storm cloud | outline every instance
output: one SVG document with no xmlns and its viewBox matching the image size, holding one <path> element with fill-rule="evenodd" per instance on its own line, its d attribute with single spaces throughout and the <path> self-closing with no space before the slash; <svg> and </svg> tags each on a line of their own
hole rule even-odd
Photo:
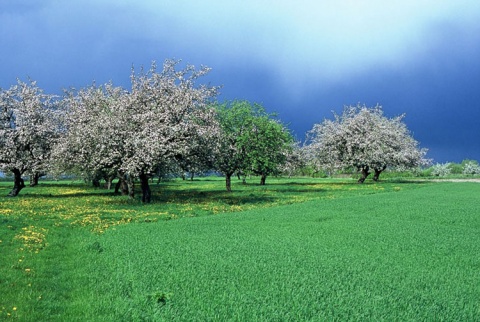
<svg viewBox="0 0 480 322">
<path fill-rule="evenodd" d="M 205 65 L 214 68 L 207 79 L 215 85 L 223 85 L 219 99 L 246 99 L 261 103 L 269 110 L 278 112 L 300 141 L 313 124 L 331 116 L 331 111 L 341 112 L 344 105 L 363 103 L 370 105 L 381 104 L 389 117 L 406 113 L 405 122 L 421 145 L 430 149 L 429 156 L 439 162 L 460 161 L 465 158 L 480 160 L 480 145 L 478 123 L 480 115 L 480 2 L 472 0 L 450 2 L 426 1 L 392 1 L 388 3 L 374 0 L 346 1 L 263 1 L 259 0 L 231 1 L 210 0 L 204 1 L 111 1 L 1 0 L 0 5 L 0 88 L 9 87 L 19 79 L 33 78 L 47 92 L 58 93 L 65 87 L 84 87 L 93 82 L 102 83 L 112 80 L 115 84 L 128 87 L 131 66 L 148 66 L 154 60 L 160 63 L 167 58 L 176 58 L 195 65 Z"/>
</svg>

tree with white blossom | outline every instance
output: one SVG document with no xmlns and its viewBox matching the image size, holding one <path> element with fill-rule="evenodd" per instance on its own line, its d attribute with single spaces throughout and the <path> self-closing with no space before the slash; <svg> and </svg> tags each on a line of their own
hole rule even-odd
<svg viewBox="0 0 480 322">
<path fill-rule="evenodd" d="M 285 153 L 285 161 L 280 167 L 281 173 L 286 174 L 289 178 L 300 170 L 304 169 L 307 165 L 307 161 L 304 150 L 300 142 L 292 142 L 290 147 Z"/>
<path fill-rule="evenodd" d="M 192 136 L 190 141 L 188 150 L 176 157 L 174 164 L 177 168 L 177 172 L 180 172 L 183 179 L 186 180 L 186 174 L 188 173 L 190 180 L 193 180 L 194 176 L 208 171 L 214 169 L 215 156 L 216 152 L 216 146 L 215 142 L 217 138 L 214 138 L 210 136 Z"/>
<path fill-rule="evenodd" d="M 448 163 L 437 163 L 432 166 L 432 169 L 431 174 L 434 176 L 444 177 L 449 175 L 451 172 L 450 163 L 446 162 Z"/>
<path fill-rule="evenodd" d="M 427 150 L 418 147 L 418 143 L 411 135 L 403 121 L 404 115 L 392 118 L 384 117 L 382 108 L 378 105 L 372 108 L 359 105 L 345 107 L 341 115 L 334 114 L 334 120 L 325 120 L 319 124 L 315 124 L 313 128 L 309 133 L 309 148 L 313 156 L 327 168 L 336 169 L 355 168 L 362 173 L 358 182 L 363 183 L 373 169 L 374 173 L 373 181 L 377 181 L 381 173 L 388 167 L 399 169 L 414 168 L 430 163 L 425 157 Z"/>
<path fill-rule="evenodd" d="M 473 160 L 465 160 L 462 162 L 463 168 L 463 174 L 470 175 L 479 175 L 480 173 L 480 166 L 477 161 Z"/>
<path fill-rule="evenodd" d="M 196 80 L 209 72 L 210 68 L 202 67 L 198 70 L 192 65 L 188 65 L 183 69 L 177 71 L 176 66 L 181 62 L 172 60 L 168 60 L 164 63 L 162 72 L 157 72 L 154 63 L 149 72 L 136 75 L 132 72 L 132 103 L 129 108 L 134 111 L 133 119 L 137 125 L 137 132 L 126 141 L 132 146 L 131 156 L 125 160 L 121 170 L 129 174 L 140 178 L 142 191 L 142 201 L 150 202 L 150 189 L 148 185 L 148 179 L 156 170 L 157 165 L 169 160 L 176 160 L 192 155 L 192 150 L 196 149 L 199 142 L 203 143 L 206 150 L 214 143 L 218 135 L 218 128 L 214 110 L 210 108 L 209 104 L 216 95 L 218 88 L 205 85 L 196 86 Z"/>
<path fill-rule="evenodd" d="M 12 172 L 14 176 L 14 185 L 8 196 L 17 196 L 25 186 L 22 176 L 28 174 L 38 178 L 38 174 L 46 172 L 49 168 L 52 148 L 61 130 L 59 114 L 52 96 L 44 94 L 35 81 L 23 82 L 19 80 L 17 84 L 6 90 L 0 90 L 0 170 L 7 172 Z"/>
<path fill-rule="evenodd" d="M 66 131 L 57 145 L 54 153 L 56 168 L 68 172 L 75 172 L 86 178 L 95 178 L 102 174 L 109 181 L 118 176 L 123 157 L 126 153 L 124 144 L 127 133 L 125 126 L 129 124 L 125 112 L 125 104 L 128 99 L 128 93 L 120 87 L 116 87 L 111 84 L 100 86 L 93 85 L 78 91 L 72 90 L 67 91 L 62 103 L 65 117 L 64 123 Z"/>
<path fill-rule="evenodd" d="M 151 193 L 148 180 L 158 172 L 158 167 L 192 155 L 192 150 L 197 149 L 198 144 L 205 144 L 205 149 L 215 141 L 217 130 L 215 112 L 207 106 L 215 96 L 218 88 L 204 85 L 196 86 L 196 80 L 209 72 L 210 68 L 202 67 L 197 70 L 193 65 L 187 65 L 184 69 L 176 70 L 180 61 L 165 60 L 162 71 L 157 71 L 155 62 L 147 72 L 142 70 L 138 74 L 132 71 L 131 78 L 132 87 L 130 91 L 108 85 L 101 88 L 92 87 L 68 98 L 67 128 L 68 133 L 64 140 L 63 152 L 73 151 L 68 160 L 88 170 L 109 170 L 117 173 L 121 181 L 127 183 L 129 196 L 134 197 L 134 178 L 140 179 L 142 194 L 142 201 L 147 203 L 151 201 Z"/>
</svg>

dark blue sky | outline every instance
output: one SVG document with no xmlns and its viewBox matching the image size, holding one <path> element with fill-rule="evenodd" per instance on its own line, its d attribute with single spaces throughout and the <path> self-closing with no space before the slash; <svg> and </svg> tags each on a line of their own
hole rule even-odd
<svg viewBox="0 0 480 322">
<path fill-rule="evenodd" d="M 208 80 L 214 85 L 223 85 L 219 99 L 245 99 L 261 103 L 270 111 L 276 111 L 299 139 L 316 123 L 332 116 L 331 111 L 341 112 L 344 105 L 364 103 L 370 106 L 381 104 L 388 117 L 406 113 L 405 122 L 422 147 L 429 148 L 429 156 L 437 162 L 460 161 L 466 158 L 480 160 L 480 2 L 476 0 L 442 1 L 390 1 L 370 0 L 319 1 L 309 0 L 249 0 L 235 1 L 213 0 L 166 0 L 162 1 L 98 0 L 0 0 L 0 87 L 7 88 L 16 82 L 17 77 L 24 80 L 31 76 L 48 93 L 60 93 L 62 88 L 87 86 L 93 82 L 102 83 L 112 80 L 114 84 L 128 87 L 131 66 L 149 66 L 153 59 L 160 63 L 167 58 L 176 58 L 198 66 L 203 64 L 213 68 Z"/>
</svg>

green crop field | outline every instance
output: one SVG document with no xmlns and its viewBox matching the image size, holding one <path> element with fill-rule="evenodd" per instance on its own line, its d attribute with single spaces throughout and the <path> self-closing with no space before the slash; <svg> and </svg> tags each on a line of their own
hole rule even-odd
<svg viewBox="0 0 480 322">
<path fill-rule="evenodd" d="M 37 321 L 324 321 L 328 320 L 439 321 L 474 321 L 480 318 L 480 183 L 384 181 L 376 184 L 357 185 L 353 179 L 267 179 L 267 186 L 234 184 L 232 193 L 225 193 L 222 179 L 206 178 L 190 182 L 177 180 L 154 185 L 154 203 L 146 205 L 78 182 L 43 182 L 36 188 L 25 188 L 17 198 L 5 198 L 12 183 L 0 182 L 0 320 Z"/>
</svg>

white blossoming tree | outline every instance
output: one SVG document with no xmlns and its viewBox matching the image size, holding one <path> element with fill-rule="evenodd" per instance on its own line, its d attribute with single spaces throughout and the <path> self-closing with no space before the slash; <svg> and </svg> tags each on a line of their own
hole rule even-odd
<svg viewBox="0 0 480 322">
<path fill-rule="evenodd" d="M 180 172 L 184 181 L 186 178 L 186 173 L 188 173 L 190 180 L 193 180 L 195 174 L 200 174 L 208 171 L 214 169 L 216 150 L 217 147 L 215 143 L 218 138 L 210 135 L 204 136 L 192 135 L 187 149 L 186 149 L 180 154 L 175 157 L 175 164 L 177 168 L 177 172 Z"/>
<path fill-rule="evenodd" d="M 60 171 L 76 172 L 86 178 L 95 178 L 101 175 L 107 178 L 107 182 L 119 175 L 119 170 L 122 163 L 122 159 L 126 152 L 124 144 L 127 132 L 125 127 L 128 123 L 126 118 L 124 103 L 128 99 L 126 91 L 119 87 L 114 87 L 111 83 L 100 87 L 93 85 L 87 88 L 76 91 L 71 90 L 67 92 L 62 103 L 65 113 L 65 133 L 54 151 L 55 163 Z"/>
<path fill-rule="evenodd" d="M 402 122 L 404 115 L 392 118 L 385 117 L 380 106 L 371 108 L 364 106 L 358 105 L 346 107 L 341 115 L 335 115 L 334 120 L 325 120 L 319 124 L 315 124 L 313 128 L 309 133 L 309 148 L 313 156 L 327 168 L 334 169 L 340 169 L 353 167 L 362 173 L 358 183 L 363 183 L 373 168 L 374 174 L 373 180 L 377 181 L 382 171 L 389 167 L 400 169 L 413 168 L 428 164 L 429 160 L 425 159 L 427 149 L 420 149 L 416 140 L 412 137 L 405 124 Z"/>
<path fill-rule="evenodd" d="M 445 177 L 452 173 L 451 172 L 450 163 L 446 162 L 448 163 L 441 163 L 443 164 L 437 163 L 432 166 L 432 170 L 431 174 L 434 176 Z"/>
<path fill-rule="evenodd" d="M 166 60 L 162 71 L 158 72 L 154 63 L 148 71 L 137 74 L 133 71 L 131 77 L 132 89 L 128 91 L 109 85 L 99 88 L 93 87 L 67 97 L 67 123 L 68 133 L 64 139 L 62 151 L 66 154 L 71 153 L 66 159 L 69 163 L 90 172 L 95 171 L 109 171 L 118 175 L 121 182 L 125 182 L 130 196 L 134 197 L 134 178 L 140 179 L 142 194 L 142 201 L 147 203 L 151 201 L 151 193 L 148 180 L 158 172 L 158 168 L 172 162 L 188 157 L 192 158 L 199 144 L 204 144 L 206 150 L 214 144 L 218 128 L 213 110 L 207 106 L 216 94 L 216 88 L 204 85 L 196 86 L 196 80 L 210 71 L 205 66 L 198 70 L 193 66 L 189 65 L 180 70 L 175 69 L 180 61 Z"/>
<path fill-rule="evenodd" d="M 304 150 L 300 142 L 294 142 L 290 144 L 290 149 L 287 150 L 285 154 L 285 162 L 280 167 L 281 172 L 286 175 L 290 178 L 296 173 L 306 167 L 307 163 L 307 160 L 305 156 Z"/>
<path fill-rule="evenodd" d="M 121 170 L 129 174 L 140 178 L 142 191 L 142 201 L 150 202 L 150 189 L 148 185 L 148 179 L 155 171 L 157 165 L 163 163 L 167 160 L 177 160 L 193 155 L 199 143 L 204 145 L 205 150 L 209 151 L 209 146 L 213 145 L 218 135 L 218 129 L 214 110 L 208 106 L 216 94 L 217 88 L 204 85 L 196 86 L 195 81 L 208 73 L 211 69 L 204 67 L 197 70 L 191 64 L 178 72 L 175 68 L 180 61 L 167 60 L 164 64 L 162 72 L 158 73 L 154 64 L 149 72 L 138 75 L 132 74 L 132 102 L 130 108 L 134 113 L 137 132 L 127 140 L 132 150 L 131 156 L 125 160 Z"/>
<path fill-rule="evenodd" d="M 463 166 L 463 174 L 470 175 L 476 175 L 480 174 L 480 166 L 477 161 L 473 160 L 465 160 L 462 162 Z"/>
<path fill-rule="evenodd" d="M 14 186 L 8 196 L 17 196 L 25 184 L 22 176 L 27 173 L 38 180 L 38 174 L 46 172 L 50 164 L 49 160 L 54 142 L 58 136 L 60 128 L 58 112 L 54 105 L 52 96 L 44 94 L 35 81 L 25 82 L 18 81 L 18 83 L 7 90 L 0 90 L 0 170 L 8 172 L 12 172 L 14 176 Z"/>
</svg>

